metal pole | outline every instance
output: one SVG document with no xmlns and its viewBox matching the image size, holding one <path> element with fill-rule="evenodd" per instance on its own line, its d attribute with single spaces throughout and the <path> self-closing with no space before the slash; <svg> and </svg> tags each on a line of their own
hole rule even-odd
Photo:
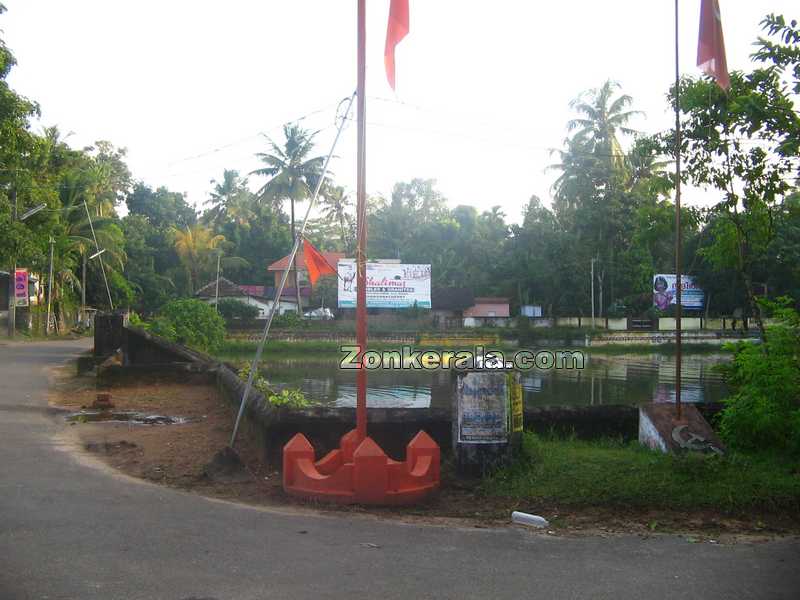
<svg viewBox="0 0 800 600">
<path fill-rule="evenodd" d="M 596 327 L 595 326 L 595 306 L 594 283 L 594 264 L 596 259 L 592 257 L 591 262 L 591 306 L 592 328 Z"/>
<path fill-rule="evenodd" d="M 292 267 L 294 271 L 295 297 L 296 295 L 297 311 L 298 317 L 302 319 L 303 315 L 299 283 L 299 275 L 296 256 L 292 259 Z M 294 240 L 295 236 L 295 222 L 294 199 L 291 199 L 291 234 Z"/>
<path fill-rule="evenodd" d="M 9 290 L 8 313 L 8 338 L 15 338 L 15 316 L 16 296 L 15 285 L 16 263 L 16 242 L 13 249 L 12 266 L 9 275 Z M 16 178 L 15 183 L 10 192 L 12 201 L 14 208 L 13 219 L 13 223 L 17 223 L 18 212 L 18 208 L 16 186 Z"/>
<path fill-rule="evenodd" d="M 113 312 L 114 307 L 106 274 L 102 256 L 98 256 L 107 293 L 110 309 Z M 86 201 L 85 197 L 83 202 L 87 216 L 97 253 L 100 253 L 100 249 Z"/>
<path fill-rule="evenodd" d="M 365 47 L 366 43 L 365 0 L 358 0 L 357 30 L 358 34 L 357 55 L 357 246 L 356 250 L 357 270 L 356 340 L 359 351 L 360 368 L 357 372 L 356 430 L 359 442 L 367 436 L 367 415 L 366 398 L 367 376 L 366 370 L 363 366 L 363 355 L 367 348 L 366 274 L 366 252 L 367 234 L 366 211 L 365 118 Z"/>
<path fill-rule="evenodd" d="M 682 309 L 681 245 L 682 247 L 681 234 L 681 148 L 682 136 L 680 114 L 679 34 L 679 0 L 675 0 L 675 128 L 676 187 L 675 206 L 675 225 L 676 229 L 675 240 L 676 297 L 676 369 L 675 373 L 676 387 L 676 414 L 679 421 L 682 417 L 681 393 L 682 345 L 682 325 L 681 321 Z"/>
<path fill-rule="evenodd" d="M 218 252 L 216 274 L 215 298 L 214 306 L 217 313 L 218 311 L 219 287 L 220 267 L 221 252 Z"/>
<path fill-rule="evenodd" d="M 53 292 L 53 268 L 54 246 L 55 240 L 51 235 L 50 240 L 50 257 L 49 272 L 48 293 L 47 312 L 46 331 L 46 335 L 50 334 L 51 311 Z"/>
<path fill-rule="evenodd" d="M 254 379 L 273 319 L 278 309 L 281 297 L 290 273 L 292 265 L 305 231 L 308 219 L 328 170 L 328 166 L 350 111 L 355 95 L 352 95 L 341 122 L 329 153 L 324 164 L 320 179 L 317 184 L 307 210 L 303 224 L 298 234 L 295 238 L 293 247 L 274 298 L 272 306 L 255 356 L 251 364 L 250 371 L 245 387 L 229 445 L 233 448 L 238 431 L 241 419 L 244 413 Z"/>
</svg>

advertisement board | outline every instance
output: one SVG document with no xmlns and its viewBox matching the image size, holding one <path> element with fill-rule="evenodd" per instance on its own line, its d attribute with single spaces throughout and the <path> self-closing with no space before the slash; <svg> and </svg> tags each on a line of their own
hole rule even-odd
<svg viewBox="0 0 800 600">
<path fill-rule="evenodd" d="M 366 266 L 367 308 L 410 308 L 414 306 L 425 308 L 431 308 L 431 265 L 419 264 L 400 264 L 368 262 Z M 355 261 L 339 260 L 338 265 L 338 308 L 355 308 L 357 287 Z"/>
<path fill-rule="evenodd" d="M 677 278 L 675 274 L 657 274 L 653 276 L 653 305 L 661 311 L 667 310 L 669 306 L 676 304 L 676 284 Z M 686 309 L 702 310 L 704 306 L 704 291 L 698 287 L 693 276 L 681 275 L 682 287 L 681 306 Z"/>
<path fill-rule="evenodd" d="M 15 269 L 14 290 L 14 304 L 18 307 L 27 307 L 29 304 L 29 300 L 28 273 L 27 269 Z"/>
</svg>

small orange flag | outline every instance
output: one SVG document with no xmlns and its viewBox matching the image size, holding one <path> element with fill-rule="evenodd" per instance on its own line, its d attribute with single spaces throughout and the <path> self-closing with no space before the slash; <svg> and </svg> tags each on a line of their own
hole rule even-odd
<svg viewBox="0 0 800 600">
<path fill-rule="evenodd" d="M 311 243 L 304 239 L 303 246 L 304 259 L 310 282 L 313 286 L 320 276 L 328 274 L 336 275 L 337 271 Z"/>
<path fill-rule="evenodd" d="M 408 34 L 410 29 L 409 20 L 409 0 L 391 0 L 384 57 L 387 77 L 389 83 L 393 90 L 395 89 L 395 46 Z"/>
</svg>

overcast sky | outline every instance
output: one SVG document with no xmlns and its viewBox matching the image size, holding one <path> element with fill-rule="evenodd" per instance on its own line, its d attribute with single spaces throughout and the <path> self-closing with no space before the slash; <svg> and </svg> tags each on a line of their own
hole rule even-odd
<svg viewBox="0 0 800 600">
<path fill-rule="evenodd" d="M 215 1 L 187 0 L 3 0 L 9 10 L 0 20 L 5 39 L 19 61 L 9 80 L 17 91 L 42 104 L 41 125 L 57 124 L 76 148 L 103 138 L 128 149 L 128 163 L 137 180 L 187 193 L 189 202 L 201 206 L 208 196 L 210 179 L 220 179 L 225 167 L 247 173 L 259 166 L 253 154 L 266 147 L 261 132 L 280 138 L 282 123 L 305 116 L 302 125 L 319 131 L 319 154 L 327 153 L 334 134 L 335 106 L 355 88 L 356 1 L 352 0 Z M 411 33 L 397 48 L 397 93 L 388 86 L 382 63 L 389 0 L 367 1 L 367 153 L 368 193 L 389 195 L 394 182 L 415 177 L 434 178 L 452 206 L 468 203 L 483 211 L 499 204 L 511 220 L 519 221 L 523 204 L 535 193 L 548 202 L 555 173 L 544 170 L 553 160 L 548 149 L 561 146 L 571 114 L 567 104 L 581 91 L 615 79 L 646 115 L 633 125 L 648 134 L 670 126 L 665 94 L 673 78 L 673 0 L 560 0 L 555 2 L 410 0 Z M 798 18 L 797 0 L 720 0 L 730 70 L 747 69 L 761 18 L 770 11 Z M 697 75 L 695 64 L 700 0 L 681 0 L 681 71 Z M 355 184 L 355 126 L 344 132 L 332 166 L 336 180 L 352 190 Z M 710 195 L 690 190 L 684 201 L 705 204 Z M 254 190 L 262 182 L 251 177 Z"/>
</svg>

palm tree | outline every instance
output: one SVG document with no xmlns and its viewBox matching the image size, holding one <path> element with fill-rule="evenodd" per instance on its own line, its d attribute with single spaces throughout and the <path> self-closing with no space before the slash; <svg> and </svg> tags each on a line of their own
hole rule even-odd
<svg viewBox="0 0 800 600">
<path fill-rule="evenodd" d="M 177 254 L 189 274 L 191 294 L 197 289 L 201 272 L 208 266 L 210 257 L 216 256 L 213 252 L 226 238 L 222 235 L 215 235 L 211 229 L 200 224 L 196 224 L 183 229 L 173 228 L 174 247 Z"/>
<path fill-rule="evenodd" d="M 59 192 L 63 213 L 62 222 L 65 238 L 69 241 L 66 251 L 79 253 L 82 273 L 81 280 L 81 305 L 83 314 L 86 301 L 86 280 L 87 254 L 96 248 L 95 241 L 96 236 L 98 246 L 105 251 L 103 255 L 109 258 L 109 267 L 123 270 L 126 258 L 124 250 L 124 236 L 116 221 L 112 218 L 103 216 L 90 219 L 88 213 L 97 212 L 96 201 L 93 195 L 96 181 L 93 173 L 81 170 L 73 170 L 65 173 L 61 180 Z"/>
<path fill-rule="evenodd" d="M 616 168 L 623 168 L 625 163 L 625 154 L 616 134 L 635 135 L 635 130 L 626 127 L 630 120 L 641 112 L 628 109 L 632 102 L 632 97 L 626 94 L 613 97 L 616 90 L 620 87 L 619 83 L 608 80 L 599 88 L 587 90 L 570 103 L 570 107 L 583 116 L 568 122 L 568 130 L 576 132 L 574 137 L 585 142 L 589 150 L 608 159 Z"/>
<path fill-rule="evenodd" d="M 342 250 L 348 252 L 352 250 L 353 239 L 352 230 L 353 219 L 348 211 L 352 206 L 352 202 L 342 186 L 328 186 L 323 197 L 323 218 L 338 225 Z"/>
<path fill-rule="evenodd" d="M 295 239 L 295 203 L 310 198 L 321 174 L 325 158 L 321 156 L 310 156 L 314 146 L 313 140 L 317 132 L 310 132 L 302 128 L 296 123 L 290 123 L 283 126 L 285 141 L 282 147 L 266 136 L 271 152 L 256 155 L 266 166 L 251 172 L 253 174 L 270 178 L 258 192 L 259 198 L 279 204 L 288 199 L 291 205 L 291 232 L 293 243 Z M 297 265 L 293 265 L 298 314 L 302 316 Z"/>
<path fill-rule="evenodd" d="M 247 180 L 240 177 L 238 171 L 225 169 L 223 173 L 223 178 L 221 182 L 213 180 L 214 188 L 207 203 L 211 206 L 202 218 L 207 223 L 213 224 L 218 228 L 226 222 L 231 221 L 246 229 L 254 216 L 251 203 L 251 194 L 247 188 Z"/>
</svg>

